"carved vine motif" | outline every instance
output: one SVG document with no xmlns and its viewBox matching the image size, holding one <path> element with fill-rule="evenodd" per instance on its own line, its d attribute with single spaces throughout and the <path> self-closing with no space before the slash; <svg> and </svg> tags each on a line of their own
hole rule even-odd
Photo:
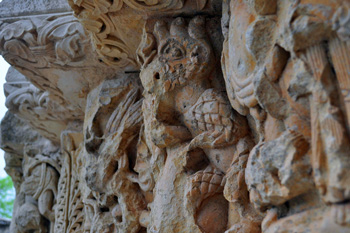
<svg viewBox="0 0 350 233">
<path fill-rule="evenodd" d="M 130 7 L 136 10 L 141 11 L 149 11 L 170 10 L 179 9 L 183 7 L 184 0 L 119 0 L 111 2 L 110 1 L 102 0 L 87 1 L 81 0 L 73 0 L 74 4 L 79 7 L 89 3 L 94 6 L 94 13 L 97 15 L 101 13 L 115 12 L 120 10 L 123 6 L 125 4 Z"/>
<path fill-rule="evenodd" d="M 125 4 L 135 10 L 143 12 L 152 11 L 168 11 L 181 9 L 184 5 L 185 0 L 117 0 L 112 2 L 105 0 L 95 0 L 91 1 L 85 0 L 71 0 L 70 3 L 74 10 L 79 10 L 79 7 L 82 7 L 90 5 L 94 8 L 93 11 L 95 15 L 103 14 L 107 13 L 116 12 L 122 9 L 124 3 Z M 197 5 L 198 9 L 203 9 L 208 1 L 206 0 L 195 0 Z"/>
<path fill-rule="evenodd" d="M 2 54 L 10 63 L 16 64 L 17 63 L 10 60 L 21 59 L 24 64 L 29 63 L 37 68 L 45 67 L 49 64 L 66 65 L 68 62 L 71 65 L 79 65 L 79 63 L 85 56 L 83 47 L 87 40 L 84 30 L 73 16 L 68 15 L 61 17 L 49 17 L 39 23 L 28 20 L 16 21 L 15 23 L 2 25 L 0 43 Z"/>
<path fill-rule="evenodd" d="M 120 9 L 124 1 L 113 1 L 112 5 L 109 1 L 74 1 L 70 0 L 69 3 L 75 12 L 81 23 L 92 36 L 92 41 L 97 52 L 105 64 L 123 68 L 129 65 L 136 67 L 136 64 L 132 50 L 133 44 L 132 40 L 130 44 L 130 39 L 123 31 L 117 30 L 117 27 L 108 12 L 114 12 Z"/>
<path fill-rule="evenodd" d="M 87 100 L 83 131 L 62 136 L 62 156 L 56 148 L 49 152 L 36 149 L 36 145 L 26 146 L 23 162 L 23 182 L 20 186 L 13 221 L 13 232 L 127 232 L 136 233 L 153 232 L 268 233 L 292 231 L 299 232 L 349 232 L 350 222 L 350 80 L 349 2 L 345 1 L 224 0 L 223 31 L 226 37 L 223 47 L 222 64 L 227 92 L 223 90 L 217 65 L 216 37 L 211 34 L 216 16 L 190 18 L 193 14 L 182 10 L 190 1 L 176 0 L 69 0 L 80 21 L 92 33 L 92 41 L 105 64 L 125 69 L 138 69 L 141 64 L 141 74 L 118 73 L 90 91 Z M 81 26 L 70 15 L 60 17 L 48 17 L 41 21 L 31 19 L 1 25 L 0 48 L 6 58 L 14 64 L 38 86 L 46 91 L 41 91 L 28 83 L 17 80 L 4 87 L 8 95 L 7 104 L 10 110 L 30 121 L 37 128 L 44 131 L 49 127 L 66 128 L 66 121 L 82 117 L 83 112 L 76 112 L 65 104 L 62 93 L 53 82 L 37 71 L 52 67 L 63 69 L 86 68 L 84 63 L 87 38 Z M 206 14 L 206 0 L 193 1 L 202 14 Z M 61 135 L 46 132 L 46 136 L 53 140 Z M 124 18 L 124 13 L 132 15 L 136 19 Z M 188 18 L 174 18 L 178 12 Z M 3 128 L 8 131 L 17 121 Z M 58 100 L 51 100 L 51 94 L 57 95 Z M 172 18 L 158 18 L 169 14 Z M 144 28 L 142 38 L 138 37 Z"/>
<path fill-rule="evenodd" d="M 113 66 L 122 67 L 131 66 L 138 69 L 138 65 L 136 61 L 135 52 L 139 42 L 139 37 L 142 33 L 142 25 L 144 21 L 144 18 L 140 16 L 140 12 L 145 13 L 153 12 L 154 13 L 172 11 L 181 9 L 184 5 L 185 0 L 119 0 L 115 1 L 101 0 L 69 0 L 68 2 L 83 25 L 92 35 L 93 42 L 98 53 L 103 61 L 107 64 Z M 124 5 L 132 9 L 137 11 L 137 13 L 133 12 L 136 22 L 129 22 L 125 27 L 132 27 L 133 31 L 124 31 L 123 25 L 124 21 L 115 18 L 113 13 L 120 11 Z M 205 6 L 208 0 L 196 0 L 196 5 L 198 10 L 202 10 Z"/>
</svg>

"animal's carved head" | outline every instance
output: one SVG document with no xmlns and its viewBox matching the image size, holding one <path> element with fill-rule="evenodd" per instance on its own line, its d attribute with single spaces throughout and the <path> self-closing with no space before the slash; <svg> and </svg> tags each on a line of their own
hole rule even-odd
<svg viewBox="0 0 350 233">
<path fill-rule="evenodd" d="M 139 59 L 143 66 L 141 73 L 141 79 L 144 87 L 147 91 L 152 93 L 158 90 L 165 92 L 173 90 L 179 87 L 183 86 L 189 82 L 201 82 L 206 79 L 208 75 L 212 70 L 214 66 L 213 59 L 213 52 L 211 47 L 207 41 L 207 37 L 204 17 L 199 16 L 192 19 L 188 24 L 184 18 L 177 18 L 172 21 L 169 29 L 167 23 L 163 21 L 159 21 L 155 24 L 153 34 L 145 32 L 140 46 L 138 51 Z"/>
</svg>

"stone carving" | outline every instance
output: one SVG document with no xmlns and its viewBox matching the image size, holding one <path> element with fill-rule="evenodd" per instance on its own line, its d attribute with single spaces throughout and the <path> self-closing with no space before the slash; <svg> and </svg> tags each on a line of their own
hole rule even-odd
<svg viewBox="0 0 350 233">
<path fill-rule="evenodd" d="M 228 95 L 232 105 L 237 111 L 251 119 L 250 125 L 256 140 L 257 144 L 251 152 L 248 161 L 245 178 L 250 192 L 250 199 L 259 210 L 267 213 L 262 225 L 262 232 L 279 232 L 297 224 L 296 232 L 326 232 L 330 229 L 342 231 L 346 229 L 344 221 L 340 225 L 335 217 L 340 214 L 347 215 L 345 210 L 336 205 L 329 208 L 327 204 L 343 202 L 348 199 L 347 158 L 344 152 L 348 150 L 348 135 L 346 97 L 347 75 L 343 72 L 347 69 L 346 52 L 348 3 L 333 3 L 310 1 L 297 3 L 277 1 L 231 1 L 225 5 L 226 14 L 223 24 L 226 37 L 222 61 Z M 340 91 L 335 84 L 338 80 Z M 339 54 L 343 56 L 340 63 Z"/>
<path fill-rule="evenodd" d="M 265 232 L 349 232 L 350 222 L 349 137 L 350 133 L 349 76 L 349 1 L 215 0 L 68 0 L 78 20 L 70 12 L 6 18 L 0 24 L 0 52 L 24 77 L 10 69 L 4 90 L 7 97 L 6 104 L 10 111 L 1 124 L 1 146 L 6 152 L 7 170 L 14 180 L 17 192 L 10 232 L 205 232 L 216 233 Z"/>
<path fill-rule="evenodd" d="M 135 50 L 139 42 L 137 35 L 140 30 L 142 23 L 138 22 L 131 25 L 127 22 L 120 20 L 120 26 L 125 25 L 125 30 L 116 30 L 118 25 L 115 25 L 115 21 L 108 13 L 117 11 L 123 6 L 123 1 L 113 1 L 113 3 L 104 0 L 90 1 L 76 1 L 72 0 L 67 2 L 69 2 L 82 24 L 91 34 L 92 41 L 101 60 L 108 65 L 124 68 L 129 66 L 132 69 L 137 69 L 137 65 L 135 61 L 135 54 L 131 51 Z M 135 16 L 138 21 L 143 21 L 141 16 Z M 133 38 L 130 41 L 130 36 Z"/>
<path fill-rule="evenodd" d="M 186 160 L 185 169 L 194 174 L 189 180 L 190 184 L 190 190 L 187 197 L 197 204 L 195 204 L 197 218 L 195 223 L 205 232 L 221 232 L 226 228 L 228 207 L 224 199 L 220 199 L 216 194 L 222 194 L 224 183 L 224 174 L 228 173 L 233 176 L 231 179 L 233 183 L 229 188 L 231 192 L 229 199 L 235 206 L 233 211 L 244 208 L 242 202 L 246 193 L 242 184 L 244 177 L 244 168 L 247 157 L 245 153 L 249 151 L 250 139 L 248 134 L 246 121 L 238 114 L 231 109 L 228 101 L 220 90 L 213 88 L 211 81 L 214 77 L 214 53 L 205 30 L 205 17 L 195 17 L 188 24 L 184 18 L 178 18 L 172 21 L 169 30 L 167 23 L 159 20 L 155 25 L 154 32 L 155 38 L 152 34 L 145 32 L 143 42 L 139 50 L 139 60 L 144 63 L 140 76 L 145 90 L 144 94 L 146 103 L 149 108 L 144 116 L 150 122 L 149 129 L 153 143 L 160 148 L 172 148 L 184 142 L 188 142 L 184 148 L 176 153 L 184 153 Z M 212 222 L 206 222 L 207 218 L 220 219 L 220 226 L 216 225 Z M 235 166 L 241 160 L 245 160 L 241 162 L 240 172 Z M 212 208 L 219 209 L 215 213 Z M 208 207 L 202 207 L 204 202 Z"/>
<path fill-rule="evenodd" d="M 83 47 L 87 42 L 83 29 L 79 24 L 77 20 L 70 15 L 62 17 L 49 17 L 45 20 L 41 21 L 39 25 L 34 24 L 38 21 L 25 20 L 23 21 L 18 21 L 14 23 L 2 25 L 1 31 L 0 48 L 5 59 L 11 64 L 13 64 L 38 87 L 44 90 L 48 88 L 57 97 L 63 98 L 61 91 L 51 84 L 49 80 L 38 72 L 41 69 L 53 65 L 63 65 L 68 64 L 77 66 L 81 62 L 85 55 Z"/>
<path fill-rule="evenodd" d="M 56 220 L 53 231 L 58 233 L 69 232 L 83 232 L 84 218 L 84 214 L 83 210 L 84 206 L 80 182 L 81 178 L 80 178 L 82 166 L 82 157 L 83 153 L 82 146 L 76 148 L 80 143 L 82 139 L 82 135 L 75 129 L 74 130 L 63 132 L 63 146 L 62 151 L 64 155 L 64 159 L 62 165 L 61 175 L 58 184 L 57 204 L 55 210 L 55 216 Z"/>
<path fill-rule="evenodd" d="M 7 96 L 5 106 L 12 112 L 16 114 L 22 119 L 24 119 L 28 122 L 45 137 L 50 139 L 55 142 L 59 142 L 61 133 L 67 126 L 68 122 L 75 120 L 80 118 L 80 113 L 77 113 L 73 110 L 65 107 L 50 99 L 47 91 L 45 92 L 37 88 L 32 84 L 26 80 L 24 76 L 12 68 L 11 67 L 6 77 L 7 81 L 4 87 L 5 96 Z"/>
<path fill-rule="evenodd" d="M 65 106 L 69 109 L 74 110 L 75 115 L 80 115 L 81 120 L 83 117 L 84 107 L 89 86 L 98 83 L 105 77 L 111 74 L 114 70 L 101 63 L 91 49 L 89 45 L 90 41 L 87 36 L 82 26 L 76 18 L 69 13 L 64 14 L 58 14 L 28 17 L 14 22 L 7 21 L 2 24 L 0 30 L 0 51 L 4 58 L 20 72 L 39 89 L 48 92 L 50 98 L 60 104 Z"/>
<path fill-rule="evenodd" d="M 13 219 L 14 219 L 13 223 L 11 227 L 11 232 L 53 232 L 53 227 L 55 223 L 55 207 L 57 192 L 57 184 L 59 176 L 60 167 L 59 162 L 59 154 L 57 148 L 53 147 L 51 148 L 53 151 L 48 155 L 42 154 L 37 148 L 29 146 L 25 148 L 23 164 L 23 176 L 24 180 L 20 187 L 20 191 L 17 196 L 16 201 Z M 46 143 L 46 150 L 50 149 Z"/>
<path fill-rule="evenodd" d="M 40 135 L 35 131 L 25 122 L 17 117 L 13 113 L 7 112 L 4 117 L 1 123 L 1 149 L 5 151 L 5 156 L 6 165 L 5 169 L 7 173 L 11 176 L 15 188 L 17 193 L 19 193 L 21 184 L 23 181 L 23 173 L 22 164 L 25 144 L 32 144 L 40 140 Z"/>
<path fill-rule="evenodd" d="M 69 3 L 76 5 L 78 7 L 92 5 L 94 9 L 93 10 L 96 15 L 103 13 L 115 12 L 120 11 L 124 4 L 136 10 L 143 11 L 153 11 L 178 9 L 182 8 L 184 4 L 184 0 L 140 0 L 142 1 L 136 0 L 119 0 L 111 2 L 104 0 L 97 0 L 92 2 L 81 0 L 73 0 Z M 207 1 L 197 1 L 205 3 L 201 3 L 202 9 Z"/>
<path fill-rule="evenodd" d="M 91 34 L 92 40 L 97 52 L 104 63 L 116 67 L 128 70 L 138 70 L 140 67 L 136 60 L 136 52 L 141 38 L 143 25 L 148 15 L 155 15 L 160 13 L 167 14 L 172 14 L 173 12 L 192 11 L 217 11 L 220 1 L 214 1 L 209 4 L 207 0 L 197 0 L 193 1 L 177 0 L 119 0 L 115 1 L 103 0 L 68 0 L 69 3 L 80 21 L 83 25 Z"/>
<path fill-rule="evenodd" d="M 87 110 L 90 116 L 85 120 L 92 122 L 84 131 L 85 135 L 85 147 L 87 160 L 85 164 L 86 172 L 85 176 L 86 184 L 89 189 L 85 197 L 85 201 L 88 205 L 86 209 L 89 213 L 90 218 L 88 225 L 90 232 L 139 232 L 142 226 L 139 220 L 142 211 L 146 210 L 146 200 L 143 193 L 151 190 L 152 186 L 152 180 L 148 181 L 146 176 L 140 177 L 144 172 L 142 167 L 138 167 L 139 159 L 144 159 L 147 154 L 142 157 L 138 157 L 138 153 L 146 153 L 144 152 L 138 152 L 138 140 L 142 122 L 142 118 L 140 92 L 141 88 L 139 83 L 134 75 L 125 75 L 114 80 L 107 80 L 89 94 Z"/>
</svg>

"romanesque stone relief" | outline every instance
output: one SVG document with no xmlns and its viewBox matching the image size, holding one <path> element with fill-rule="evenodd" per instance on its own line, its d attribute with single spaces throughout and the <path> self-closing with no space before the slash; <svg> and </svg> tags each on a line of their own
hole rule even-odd
<svg viewBox="0 0 350 233">
<path fill-rule="evenodd" d="M 11 232 L 16 232 L 20 233 L 29 232 L 53 232 L 55 221 L 55 208 L 57 192 L 57 186 L 60 170 L 59 152 L 58 148 L 52 145 L 51 146 L 46 139 L 42 141 L 41 150 L 38 144 L 32 146 L 28 145 L 24 148 L 24 155 L 22 163 L 23 175 L 23 181 L 17 194 L 14 209 L 13 220 L 11 226 Z"/>
<path fill-rule="evenodd" d="M 141 86 L 135 74 L 125 74 L 112 80 L 107 80 L 89 94 L 87 110 L 86 122 L 90 122 L 84 129 L 85 165 L 85 180 L 87 188 L 84 195 L 85 209 L 89 221 L 84 225 L 91 232 L 144 232 L 145 229 L 140 221 L 141 214 L 147 210 L 147 202 L 150 198 L 153 185 L 152 175 L 142 167 L 147 161 L 149 154 L 143 149 L 139 151 L 140 146 L 138 142 L 143 118 L 141 108 L 142 104 L 141 93 Z"/>
<path fill-rule="evenodd" d="M 14 22 L 8 21 L 3 22 L 0 27 L 0 51 L 3 57 L 37 87 L 41 90 L 47 91 L 52 99 L 62 105 L 74 110 L 76 114 L 82 118 L 87 94 L 89 90 L 89 86 L 97 84 L 104 78 L 111 74 L 112 68 L 106 67 L 103 63 L 99 62 L 97 56 L 94 55 L 89 45 L 90 41 L 84 29 L 77 19 L 69 13 L 64 14 L 58 14 L 28 17 Z"/>
<path fill-rule="evenodd" d="M 84 216 L 83 210 L 84 206 L 82 192 L 83 188 L 81 184 L 81 173 L 83 161 L 82 139 L 81 130 L 71 129 L 72 130 L 67 130 L 62 133 L 62 144 L 64 145 L 62 149 L 62 164 L 61 175 L 57 187 L 58 193 L 56 198 L 55 219 L 55 224 L 52 232 L 62 233 L 67 232 L 83 232 Z"/>
<path fill-rule="evenodd" d="M 165 21 L 159 21 L 155 23 L 154 32 L 145 32 L 139 51 L 140 61 L 144 63 L 140 76 L 144 89 L 144 118 L 152 140 L 157 147 L 166 149 L 167 157 L 163 173 L 173 172 L 182 177 L 183 186 L 187 183 L 187 188 L 170 187 L 177 182 L 166 175 L 157 183 L 169 182 L 167 191 L 164 186 L 158 188 L 154 203 L 156 210 L 152 214 L 152 218 L 159 218 L 159 209 L 170 208 L 158 205 L 166 202 L 159 192 L 169 192 L 172 188 L 187 193 L 185 199 L 176 200 L 187 204 L 177 211 L 176 215 L 185 215 L 179 211 L 192 212 L 192 217 L 199 228 L 192 227 L 194 231 L 213 232 L 222 232 L 231 224 L 235 228 L 243 227 L 244 222 L 254 222 L 254 211 L 248 210 L 247 204 L 248 199 L 244 179 L 244 168 L 253 142 L 247 130 L 247 123 L 245 119 L 231 108 L 228 100 L 219 85 L 213 83 L 219 78 L 214 71 L 215 61 L 214 52 L 209 40 L 221 38 L 210 38 L 206 31 L 206 19 L 202 17 L 195 17 L 188 22 L 183 18 L 176 18 L 169 23 Z M 163 214 L 163 219 L 156 219 L 161 226 L 152 226 L 151 231 L 157 232 L 166 230 L 170 232 L 176 232 L 175 228 L 169 228 L 179 223 L 167 222 L 167 215 Z M 223 193 L 226 177 L 231 181 L 227 188 L 226 196 L 230 204 L 225 199 Z M 173 164 L 176 168 L 169 167 L 168 163 Z M 259 223 L 258 217 L 255 222 Z"/>
<path fill-rule="evenodd" d="M 6 165 L 5 170 L 11 177 L 15 188 L 17 193 L 19 193 L 21 184 L 23 181 L 23 173 L 22 164 L 24 151 L 24 147 L 28 144 L 33 144 L 37 141 L 41 141 L 41 136 L 29 126 L 27 122 L 19 118 L 14 114 L 10 112 L 7 112 L 1 122 L 1 149 L 5 151 L 5 156 L 4 154 Z"/>
<path fill-rule="evenodd" d="M 22 120 L 8 111 L 1 124 L 1 147 L 5 152 L 6 165 L 5 169 L 12 179 L 16 190 L 16 195 L 10 232 L 17 232 L 21 233 L 28 232 L 52 232 L 53 227 L 56 218 L 54 212 L 57 193 L 57 186 L 59 175 L 61 169 L 59 149 L 57 145 L 44 138 L 29 126 L 27 122 Z"/>
<path fill-rule="evenodd" d="M 104 63 L 116 67 L 126 70 L 139 70 L 139 65 L 136 58 L 136 50 L 140 42 L 143 27 L 145 20 L 148 16 L 156 15 L 161 13 L 166 14 L 172 14 L 175 12 L 200 12 L 204 11 L 211 12 L 216 12 L 220 8 L 221 2 L 214 0 L 210 1 L 206 0 L 192 0 L 190 1 L 180 0 L 119 0 L 115 1 L 103 0 L 68 0 L 69 3 L 82 24 L 91 34 L 92 40 L 97 52 Z"/>
<path fill-rule="evenodd" d="M 225 36 L 222 64 L 229 98 L 234 109 L 247 117 L 257 144 L 251 152 L 248 161 L 245 178 L 250 194 L 250 199 L 257 209 L 267 214 L 262 223 L 262 232 L 288 232 L 292 228 L 297 232 L 328 232 L 332 229 L 341 232 L 346 232 L 347 204 L 339 205 L 340 201 L 347 203 L 349 182 L 347 176 L 349 163 L 347 151 L 349 145 L 346 102 L 347 88 L 345 71 L 349 65 L 346 59 L 347 43 L 347 31 L 346 24 L 349 4 L 345 1 L 302 1 L 298 2 L 288 1 L 226 1 L 224 6 L 223 29 Z M 339 216 L 345 217 L 339 221 Z"/>
<path fill-rule="evenodd" d="M 71 109 L 65 107 L 50 99 L 47 91 L 42 91 L 29 82 L 25 77 L 13 68 L 11 67 L 8 72 L 6 78 L 6 83 L 4 86 L 4 90 L 6 98 L 6 102 L 5 104 L 8 109 L 22 119 L 26 120 L 30 124 L 45 137 L 57 143 L 60 141 L 61 132 L 67 127 L 69 121 L 73 121 L 80 118 L 80 114 Z"/>
<path fill-rule="evenodd" d="M 140 11 L 155 11 L 169 11 L 178 10 L 184 7 L 185 3 L 193 5 L 198 9 L 201 10 L 207 5 L 208 0 L 196 0 L 192 2 L 183 0 L 119 0 L 111 2 L 104 0 L 97 0 L 93 1 L 85 0 L 71 0 L 70 3 L 73 9 L 80 7 L 89 8 L 86 6 L 90 6 L 93 10 L 95 14 L 104 13 L 109 13 L 116 12 L 121 10 L 124 4 L 129 7 L 135 10 Z"/>
<path fill-rule="evenodd" d="M 109 65 L 122 68 L 129 67 L 129 69 L 133 70 L 137 69 L 137 66 L 134 52 L 138 46 L 139 40 L 138 34 L 140 34 L 142 28 L 143 20 L 141 16 L 135 15 L 136 21 L 130 24 L 131 21 L 126 21 L 121 17 L 112 18 L 109 14 L 119 10 L 123 4 L 123 1 L 113 1 L 112 3 L 109 1 L 76 1 L 72 0 L 67 2 L 69 2 L 75 12 L 81 23 L 91 34 L 92 41 L 101 60 L 103 62 Z"/>
<path fill-rule="evenodd" d="M 10 111 L 3 122 L 1 147 L 6 151 L 7 169 L 15 181 L 17 196 L 12 227 L 14 232 L 192 232 L 221 233 L 266 232 L 349 232 L 350 161 L 349 156 L 350 110 L 349 99 L 349 1 L 279 0 L 200 0 L 196 1 L 174 0 L 68 0 L 79 22 L 69 13 L 30 17 L 16 21 L 6 20 L 0 27 L 0 48 L 5 57 L 31 81 L 37 88 L 15 75 L 6 85 L 7 105 Z M 33 130 L 40 132 L 47 140 Z"/>
<path fill-rule="evenodd" d="M 82 28 L 72 16 L 66 16 L 64 17 L 52 17 L 42 21 L 26 20 L 8 24 L 1 25 L 1 50 L 4 57 L 10 64 L 14 64 L 17 68 L 21 70 L 23 74 L 30 78 L 34 84 L 42 89 L 51 87 L 56 95 L 62 98 L 62 93 L 54 86 L 50 82 L 45 76 L 38 74 L 38 69 L 48 67 L 52 63 L 56 63 L 60 65 L 68 63 L 75 60 L 79 62 L 85 55 L 82 48 L 82 44 L 77 43 L 80 39 L 84 44 L 84 32 Z M 48 53 L 48 47 L 51 47 L 51 52 Z M 34 24 L 38 21 L 39 25 Z M 32 69 L 33 65 L 36 69 Z"/>
</svg>

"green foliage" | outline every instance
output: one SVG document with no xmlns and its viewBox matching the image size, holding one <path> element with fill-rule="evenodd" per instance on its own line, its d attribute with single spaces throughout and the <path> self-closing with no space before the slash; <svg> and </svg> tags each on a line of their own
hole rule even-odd
<svg viewBox="0 0 350 233">
<path fill-rule="evenodd" d="M 0 217 L 11 218 L 12 214 L 13 206 L 15 197 L 15 193 L 12 180 L 10 176 L 7 176 L 7 177 L 0 179 Z"/>
</svg>

